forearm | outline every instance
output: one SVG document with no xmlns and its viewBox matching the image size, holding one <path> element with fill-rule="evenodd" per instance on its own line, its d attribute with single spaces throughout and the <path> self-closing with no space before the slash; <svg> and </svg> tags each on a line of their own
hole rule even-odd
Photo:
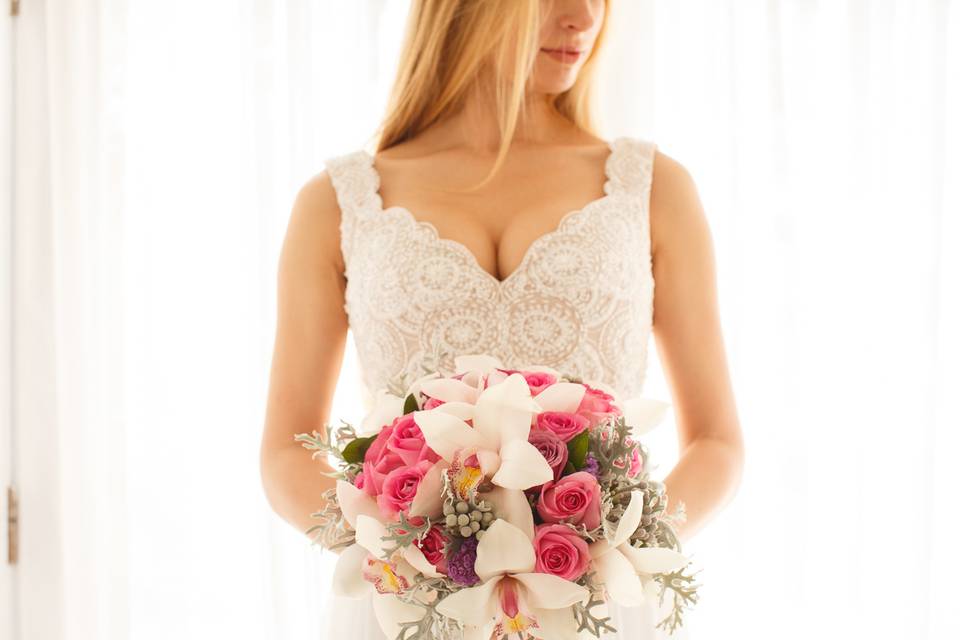
<svg viewBox="0 0 960 640">
<path fill-rule="evenodd" d="M 696 439 L 683 450 L 677 463 L 665 479 L 668 514 L 674 514 L 680 501 L 684 504 L 686 519 L 676 527 L 682 544 L 687 542 L 720 510 L 733 498 L 739 486 L 743 464 L 743 445 L 715 438 L 702 437 Z"/>
<path fill-rule="evenodd" d="M 266 495 L 271 508 L 286 521 L 303 533 L 318 523 L 317 519 L 309 515 L 322 509 L 326 502 L 322 497 L 323 492 L 336 486 L 336 481 L 322 473 L 334 471 L 324 457 L 311 458 L 313 452 L 296 443 L 287 446 L 264 449 L 261 455 L 261 476 Z"/>
</svg>

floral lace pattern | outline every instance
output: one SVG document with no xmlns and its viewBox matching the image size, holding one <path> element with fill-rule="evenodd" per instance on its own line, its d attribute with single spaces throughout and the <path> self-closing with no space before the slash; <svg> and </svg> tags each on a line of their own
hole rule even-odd
<svg viewBox="0 0 960 640">
<path fill-rule="evenodd" d="M 646 375 L 648 342 L 652 326 L 654 284 L 650 252 L 649 203 L 655 143 L 623 135 L 611 141 L 605 168 L 604 196 L 564 215 L 557 227 L 534 240 L 516 269 L 501 281 L 481 267 L 471 250 L 455 240 L 443 238 L 431 223 L 418 220 L 403 206 L 383 207 L 373 155 L 363 149 L 330 158 L 325 162 L 340 206 L 341 249 L 346 269 L 345 306 L 359 359 L 366 410 L 372 406 L 373 394 L 399 375 L 409 381 L 423 374 L 422 364 L 439 352 L 442 366 L 452 370 L 455 354 L 489 352 L 510 368 L 533 364 L 545 364 L 578 376 L 612 385 L 628 398 L 641 392 Z"/>
</svg>

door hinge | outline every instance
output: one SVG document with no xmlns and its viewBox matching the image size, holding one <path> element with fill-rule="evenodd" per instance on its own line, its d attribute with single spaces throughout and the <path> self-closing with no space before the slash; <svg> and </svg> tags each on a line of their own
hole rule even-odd
<svg viewBox="0 0 960 640">
<path fill-rule="evenodd" d="M 19 12 L 20 0 L 10 0 L 10 16 L 18 16 Z"/>
<path fill-rule="evenodd" d="M 12 565 L 17 563 L 18 555 L 18 501 L 16 493 L 12 486 L 7 486 L 7 526 L 8 548 L 8 564 Z"/>
</svg>

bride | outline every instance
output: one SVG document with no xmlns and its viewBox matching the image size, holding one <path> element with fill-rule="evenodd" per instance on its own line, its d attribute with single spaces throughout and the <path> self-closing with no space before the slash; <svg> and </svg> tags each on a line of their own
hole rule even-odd
<svg viewBox="0 0 960 640">
<path fill-rule="evenodd" d="M 414 380 L 437 353 L 448 371 L 456 354 L 489 353 L 511 369 L 539 363 L 612 386 L 628 398 L 642 392 L 650 337 L 654 336 L 675 409 L 680 458 L 664 480 L 671 514 L 681 502 L 686 513 L 678 534 L 686 542 L 731 499 L 740 482 L 743 447 L 719 320 L 712 238 L 694 183 L 685 168 L 646 139 L 623 135 L 609 140 L 596 136 L 590 104 L 598 54 L 603 47 L 613 0 L 412 0 L 398 71 L 373 154 L 362 147 L 336 156 L 297 193 L 279 263 L 277 327 L 261 460 L 263 484 L 272 509 L 300 531 L 310 529 L 320 494 L 334 483 L 319 473 L 326 464 L 312 459 L 292 437 L 328 423 L 349 329 L 354 337 L 361 373 L 360 388 L 367 411 L 391 380 Z M 327 614 L 329 638 L 384 639 L 370 602 L 329 596 Z M 655 606 L 624 608 L 611 604 L 615 640 L 664 637 Z"/>
</svg>

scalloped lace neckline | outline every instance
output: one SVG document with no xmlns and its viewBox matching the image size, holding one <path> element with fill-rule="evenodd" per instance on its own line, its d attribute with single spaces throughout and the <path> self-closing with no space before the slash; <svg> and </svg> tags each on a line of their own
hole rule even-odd
<svg viewBox="0 0 960 640">
<path fill-rule="evenodd" d="M 380 176 L 375 166 L 373 153 L 363 150 L 373 181 L 371 195 L 374 203 L 373 214 L 387 216 L 392 213 L 399 215 L 401 220 L 428 231 L 432 240 L 463 255 L 472 269 L 498 289 L 503 289 L 524 271 L 539 246 L 564 231 L 565 227 L 574 219 L 583 216 L 600 207 L 611 199 L 615 194 L 612 168 L 620 147 L 620 137 L 606 142 L 608 153 L 603 166 L 604 182 L 602 188 L 604 195 L 590 201 L 579 208 L 564 213 L 554 228 L 535 238 L 526 249 L 515 269 L 501 280 L 482 266 L 474 253 L 464 244 L 457 240 L 441 236 L 435 225 L 429 221 L 418 219 L 408 208 L 401 205 L 392 205 L 384 209 L 380 189 Z"/>
</svg>

